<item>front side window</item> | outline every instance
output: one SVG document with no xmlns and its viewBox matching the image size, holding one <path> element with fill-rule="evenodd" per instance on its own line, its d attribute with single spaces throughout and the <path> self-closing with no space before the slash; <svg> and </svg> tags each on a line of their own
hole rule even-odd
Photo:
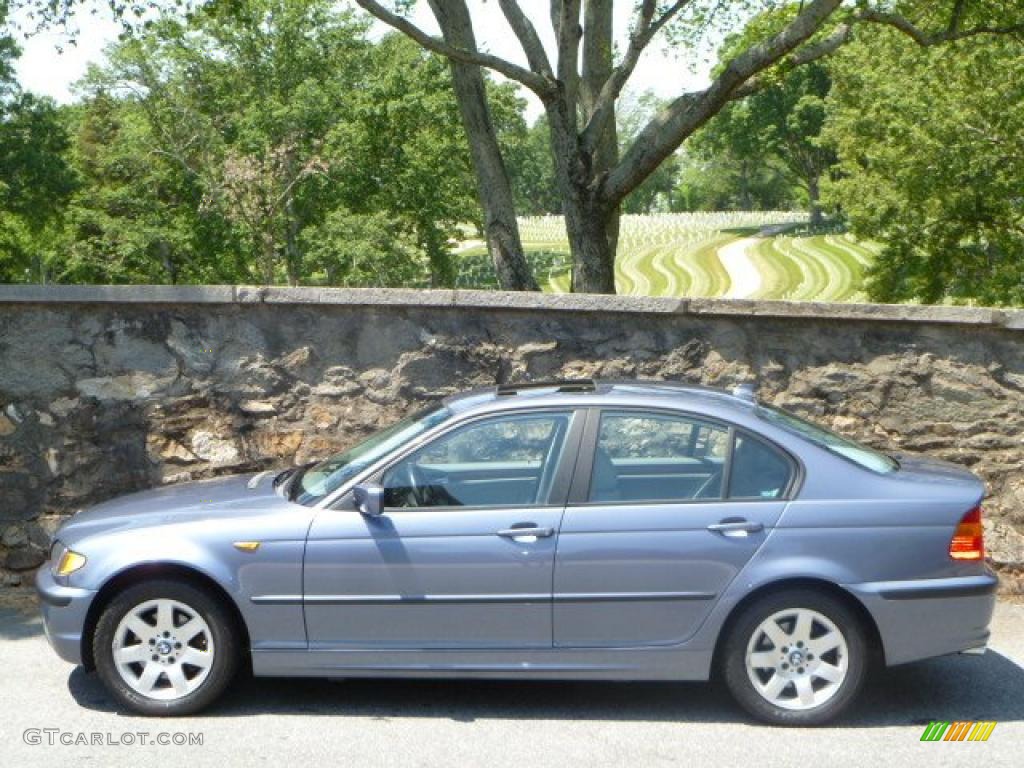
<svg viewBox="0 0 1024 768">
<path fill-rule="evenodd" d="M 684 416 L 647 413 L 609 411 L 602 413 L 595 453 L 589 495 L 590 502 L 684 501 L 721 498 L 725 463 L 729 440 L 728 429 Z"/>
<path fill-rule="evenodd" d="M 301 504 L 312 505 L 320 501 L 362 470 L 382 459 L 388 454 L 451 417 L 451 411 L 444 407 L 435 406 L 410 416 L 379 432 L 346 451 L 335 455 L 306 469 L 300 470 L 291 482 L 289 490 L 291 500 Z"/>
<path fill-rule="evenodd" d="M 572 412 L 545 412 L 497 417 L 469 424 L 436 439 L 387 470 L 382 477 L 385 507 L 393 508 L 436 507 L 492 507 L 538 505 L 547 503 L 572 416 Z"/>
</svg>

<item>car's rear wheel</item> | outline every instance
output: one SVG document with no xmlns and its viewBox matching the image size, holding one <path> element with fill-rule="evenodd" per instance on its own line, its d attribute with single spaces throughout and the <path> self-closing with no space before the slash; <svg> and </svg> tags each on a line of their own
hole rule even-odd
<svg viewBox="0 0 1024 768">
<path fill-rule="evenodd" d="M 194 713 L 214 701 L 228 686 L 238 666 L 238 635 L 230 614 L 221 602 L 187 582 L 167 579 L 143 582 L 133 585 L 114 597 L 100 616 L 93 639 L 93 651 L 98 675 L 118 703 L 139 714 L 172 716 Z"/>
<path fill-rule="evenodd" d="M 834 719 L 854 700 L 863 683 L 868 662 L 867 640 L 859 619 L 844 602 L 822 591 L 802 589 L 769 594 L 745 607 L 732 624 L 724 645 L 721 660 L 725 681 L 737 702 L 758 719 L 775 724 L 792 725 L 818 725 Z"/>
</svg>

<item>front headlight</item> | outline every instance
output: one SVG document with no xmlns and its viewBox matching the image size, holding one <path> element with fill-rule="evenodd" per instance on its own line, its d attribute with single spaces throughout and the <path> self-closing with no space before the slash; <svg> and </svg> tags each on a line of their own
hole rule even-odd
<svg viewBox="0 0 1024 768">
<path fill-rule="evenodd" d="M 61 555 L 56 567 L 55 572 L 57 576 L 66 576 L 82 568 L 86 563 L 86 557 L 69 549 L 65 549 Z"/>
</svg>

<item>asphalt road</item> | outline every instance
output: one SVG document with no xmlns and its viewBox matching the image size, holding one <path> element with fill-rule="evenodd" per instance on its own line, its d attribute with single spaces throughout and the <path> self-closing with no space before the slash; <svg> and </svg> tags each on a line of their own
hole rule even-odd
<svg viewBox="0 0 1024 768">
<path fill-rule="evenodd" d="M 116 712 L 97 679 L 60 661 L 49 648 L 30 600 L 12 601 L 8 595 L 0 609 L 0 763 L 5 766 L 220 766 L 246 765 L 305 766 L 489 766 L 628 766 L 634 768 L 673 764 L 715 766 L 964 765 L 1024 765 L 1024 604 L 999 603 L 991 651 L 982 657 L 948 657 L 896 668 L 875 676 L 855 710 L 836 726 L 816 729 L 779 729 L 752 724 L 735 708 L 720 684 L 535 683 L 414 681 L 243 680 L 213 711 L 198 717 L 170 720 L 139 718 Z M 988 743 L 920 743 L 923 726 L 930 720 L 998 720 Z M 202 745 L 139 744 L 180 733 L 202 735 Z M 80 738 L 117 742 L 95 746 L 60 743 Z"/>
</svg>

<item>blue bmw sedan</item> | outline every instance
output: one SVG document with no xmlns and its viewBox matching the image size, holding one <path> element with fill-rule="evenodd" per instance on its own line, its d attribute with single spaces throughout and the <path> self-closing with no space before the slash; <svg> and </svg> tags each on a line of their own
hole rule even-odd
<svg viewBox="0 0 1024 768">
<path fill-rule="evenodd" d="M 461 677 L 527 679 L 705 680 L 716 674 L 750 715 L 775 724 L 811 725 L 833 720 L 855 699 L 869 669 L 947 654 L 985 651 L 997 580 L 985 563 L 980 508 L 984 485 L 967 470 L 938 460 L 883 454 L 756 400 L 751 387 L 726 391 L 662 382 L 599 382 L 581 380 L 500 386 L 448 398 L 317 464 L 161 488 L 115 499 L 75 514 L 57 531 L 50 559 L 36 575 L 48 639 L 61 658 L 96 672 L 120 707 L 150 716 L 195 713 L 223 693 L 242 663 L 260 677 Z"/>
</svg>

